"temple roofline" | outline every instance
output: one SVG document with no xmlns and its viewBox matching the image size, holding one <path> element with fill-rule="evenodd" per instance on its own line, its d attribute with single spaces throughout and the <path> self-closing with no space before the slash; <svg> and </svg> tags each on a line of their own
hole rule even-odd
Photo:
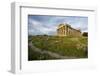
<svg viewBox="0 0 100 76">
<path fill-rule="evenodd" d="M 68 26 L 70 28 L 79 32 L 81 32 L 81 30 L 76 29 L 72 27 L 70 26 L 72 25 L 70 25 L 66 23 L 67 24 L 60 24 L 57 29 L 59 29 L 64 26 Z"/>
</svg>

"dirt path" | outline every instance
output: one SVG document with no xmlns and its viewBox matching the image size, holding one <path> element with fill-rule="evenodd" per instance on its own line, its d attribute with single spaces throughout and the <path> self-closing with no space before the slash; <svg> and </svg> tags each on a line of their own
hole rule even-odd
<svg viewBox="0 0 100 76">
<path fill-rule="evenodd" d="M 52 57 L 62 59 L 71 59 L 76 57 L 69 57 L 60 55 L 56 53 L 50 51 L 42 50 L 36 47 L 32 44 L 32 40 L 31 43 L 30 41 L 28 45 L 35 51 L 33 52 L 37 52 L 41 54 L 46 54 Z"/>
</svg>

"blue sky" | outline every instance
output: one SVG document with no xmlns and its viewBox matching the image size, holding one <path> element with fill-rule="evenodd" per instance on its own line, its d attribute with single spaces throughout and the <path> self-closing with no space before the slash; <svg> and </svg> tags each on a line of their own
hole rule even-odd
<svg viewBox="0 0 100 76">
<path fill-rule="evenodd" d="M 70 26 L 76 29 L 79 29 L 83 32 L 87 32 L 88 30 L 88 17 L 76 16 L 52 16 L 38 15 L 28 15 L 28 34 L 31 35 L 41 35 L 45 34 L 52 35 L 56 35 L 56 30 L 58 25 L 64 23 L 65 24 L 66 23 L 72 25 Z"/>
</svg>

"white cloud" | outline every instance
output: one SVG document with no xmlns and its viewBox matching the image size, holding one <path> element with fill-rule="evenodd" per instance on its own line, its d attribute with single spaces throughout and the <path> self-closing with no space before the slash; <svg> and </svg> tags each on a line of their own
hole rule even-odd
<svg viewBox="0 0 100 76">
<path fill-rule="evenodd" d="M 39 34 L 50 34 L 50 32 L 56 32 L 56 27 L 54 26 L 49 26 L 45 27 L 45 25 L 48 25 L 42 22 L 37 21 L 35 20 L 29 19 L 29 35 L 33 35 L 36 34 L 34 35 Z M 30 27 L 31 27 L 31 28 L 30 29 Z"/>
<path fill-rule="evenodd" d="M 87 25 L 88 27 L 88 23 L 86 22 L 88 22 L 88 18 L 80 17 L 76 16 L 78 17 L 70 16 L 66 17 L 68 16 L 64 17 L 56 16 L 36 16 L 34 17 L 33 15 L 33 18 L 29 18 L 28 21 L 29 21 L 28 24 L 29 29 L 28 27 L 28 29 L 29 33 L 28 31 L 29 35 L 39 35 L 43 34 L 41 35 L 45 34 L 52 35 L 56 34 L 56 30 L 58 25 L 61 23 L 65 23 L 70 24 L 73 28 L 78 29 L 79 29 L 83 32 L 88 30 Z"/>
</svg>

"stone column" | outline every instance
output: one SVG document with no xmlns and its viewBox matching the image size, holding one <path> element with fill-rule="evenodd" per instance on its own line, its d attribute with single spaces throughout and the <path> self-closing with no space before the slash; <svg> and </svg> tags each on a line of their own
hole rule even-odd
<svg viewBox="0 0 100 76">
<path fill-rule="evenodd" d="M 68 36 L 69 34 L 69 26 L 68 28 Z"/>
<path fill-rule="evenodd" d="M 61 33 L 61 29 L 59 27 L 59 37 Z"/>
<path fill-rule="evenodd" d="M 64 37 L 66 35 L 65 32 L 65 25 L 64 28 Z"/>
<path fill-rule="evenodd" d="M 66 35 L 66 25 L 65 27 L 65 37 Z"/>
<path fill-rule="evenodd" d="M 65 37 L 65 26 L 63 26 L 63 31 Z"/>
<path fill-rule="evenodd" d="M 62 28 L 63 32 L 63 37 L 64 35 L 64 25 Z"/>
<path fill-rule="evenodd" d="M 63 35 L 63 26 L 62 28 L 62 37 Z"/>
<path fill-rule="evenodd" d="M 60 37 L 62 32 L 61 28 L 60 27 Z"/>
</svg>

